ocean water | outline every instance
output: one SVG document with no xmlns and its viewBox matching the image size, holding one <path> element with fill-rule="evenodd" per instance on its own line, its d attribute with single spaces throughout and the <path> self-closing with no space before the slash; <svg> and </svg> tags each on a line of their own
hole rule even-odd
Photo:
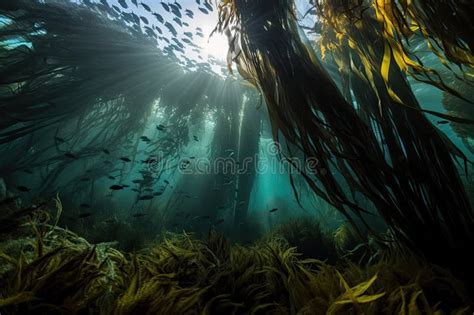
<svg viewBox="0 0 474 315">
<path fill-rule="evenodd" d="M 40 97 L 36 99 L 27 93 L 35 93 L 35 89 L 28 90 L 17 105 L 17 113 L 11 105 L 2 133 L 2 176 L 9 196 L 19 196 L 24 204 L 58 195 L 67 209 L 59 220 L 61 224 L 72 229 L 90 229 L 105 222 L 120 221 L 132 222 L 134 229 L 140 229 L 142 222 L 151 238 L 165 231 L 186 231 L 204 234 L 212 227 L 232 237 L 248 221 L 256 222 L 255 228 L 265 232 L 296 217 L 324 218 L 324 225 L 330 230 L 346 224 L 346 219 L 332 206 L 311 191 L 294 167 L 290 166 L 283 156 L 285 141 L 273 139 L 263 96 L 245 84 L 241 77 L 226 70 L 228 42 L 226 36 L 214 31 L 218 10 L 198 1 L 184 1 L 168 4 L 146 2 L 110 1 L 45 2 L 67 10 L 74 16 L 88 10 L 100 18 L 103 36 L 116 36 L 114 30 L 123 26 L 125 35 L 100 46 L 100 36 L 71 39 L 71 43 L 83 48 L 84 56 L 51 51 L 51 56 L 45 55 L 49 75 L 29 81 L 38 85 Z M 22 35 L 2 37 L 2 47 L 8 51 L 30 52 L 41 46 L 38 58 L 49 52 L 48 35 L 58 29 L 39 26 Z M 425 109 L 446 113 L 442 105 L 442 92 L 431 86 L 411 80 L 412 90 Z M 469 157 L 471 153 L 449 124 L 438 124 L 438 128 Z M 122 51 L 119 46 L 130 36 L 127 27 L 145 36 Z M 55 63 L 65 68 L 75 57 L 79 74 L 59 68 L 57 75 L 53 73 Z M 309 10 L 307 2 L 298 1 L 297 12 L 302 16 Z M 97 65 L 111 54 L 122 56 L 102 67 Z M 424 61 L 438 68 L 437 59 L 428 54 Z M 5 29 L 13 22 L 5 15 L 0 21 Z M 300 23 L 310 26 L 315 20 L 305 15 Z M 35 73 L 32 65 L 22 72 L 26 75 Z M 4 83 L 1 90 L 8 94 L 7 89 L 16 87 Z M 88 54 L 97 60 L 90 63 L 84 62 Z M 427 115 L 435 125 L 440 119 Z M 5 97 L 5 101 L 17 97 L 14 93 Z M 296 158 L 304 169 L 306 161 Z M 101 81 L 109 82 L 104 92 Z M 160 57 L 167 66 L 159 66 Z M 80 36 L 80 28 L 72 28 Z M 73 82 L 71 87 L 61 86 L 68 83 Z M 68 36 L 66 32 L 54 36 Z M 30 97 L 35 103 L 27 104 Z"/>
<path fill-rule="evenodd" d="M 473 120 L 472 68 L 444 65 L 419 34 L 400 43 L 429 70 L 433 78 L 439 75 L 450 88 L 440 89 L 399 71 L 393 59 L 388 72 L 385 52 L 370 60 L 375 80 L 364 78 L 367 65 L 354 53 L 360 46 L 345 46 L 343 36 L 335 38 L 343 49 L 353 49 L 344 62 L 320 47 L 325 26 L 313 1 L 242 0 L 230 1 L 188 0 L 1 0 L 0 5 L 0 284 L 0 314 L 58 313 L 63 314 L 255 314 L 352 314 L 437 313 L 467 314 L 472 312 L 473 283 L 472 260 L 466 256 L 474 241 L 472 203 Z M 232 4 L 244 11 L 242 18 L 219 29 L 220 21 L 234 13 Z M 380 36 L 376 29 L 363 28 L 356 21 L 357 35 Z M 388 94 L 388 88 L 395 88 L 409 104 L 402 104 Z M 357 43 L 372 49 L 382 49 L 379 41 Z M 333 1 L 320 1 L 320 5 L 334 5 Z M 385 68 L 389 81 L 383 81 Z"/>
</svg>

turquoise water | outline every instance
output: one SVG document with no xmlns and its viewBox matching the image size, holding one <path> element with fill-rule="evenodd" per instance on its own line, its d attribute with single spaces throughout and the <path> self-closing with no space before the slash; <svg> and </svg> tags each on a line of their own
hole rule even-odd
<svg viewBox="0 0 474 315">
<path fill-rule="evenodd" d="M 156 77 L 145 77 L 128 81 L 136 62 L 142 72 L 149 66 L 138 63 L 142 55 L 126 56 L 133 61 L 122 69 L 107 68 L 110 73 L 101 75 L 99 82 L 113 76 L 118 87 L 121 80 L 128 83 L 114 91 L 118 96 L 107 99 L 99 87 L 91 99 L 72 93 L 34 105 L 32 111 L 44 107 L 56 108 L 47 113 L 52 116 L 64 103 L 73 102 L 80 106 L 83 98 L 91 103 L 77 111 L 73 109 L 58 121 L 50 120 L 45 127 L 12 141 L 1 144 L 2 176 L 6 182 L 11 195 L 20 195 L 25 203 L 59 195 L 68 209 L 61 221 L 66 226 L 93 226 L 110 219 L 132 220 L 156 226 L 154 233 L 164 230 L 204 232 L 213 226 L 227 233 L 242 222 L 235 217 L 241 212 L 251 221 L 259 222 L 262 229 L 268 230 L 294 217 L 309 216 L 321 221 L 327 227 L 336 228 L 346 221 L 335 209 L 312 192 L 298 174 L 293 172 L 298 199 L 295 195 L 290 178 L 291 168 L 286 168 L 274 146 L 265 106 L 237 75 L 230 75 L 226 69 L 227 39 L 221 33 L 211 36 L 217 16 L 216 10 L 203 13 L 196 1 L 179 1 L 183 12 L 187 9 L 194 12 L 194 17 L 180 18 L 187 24 L 178 28 L 176 20 L 174 25 L 178 32 L 176 36 L 156 19 L 153 13 L 158 13 L 167 21 L 176 18 L 159 3 L 147 2 L 152 12 L 142 5 L 134 5 L 127 1 L 129 8 L 122 11 L 146 18 L 140 24 L 142 32 L 152 26 L 159 26 L 162 33 L 144 55 L 156 52 L 170 63 L 169 68 L 160 69 Z M 442 93 L 433 87 L 412 81 L 413 90 L 423 108 L 444 113 Z M 436 124 L 441 119 L 427 115 L 470 159 L 471 155 L 449 124 Z M 229 173 L 221 173 L 212 168 L 228 160 L 236 169 L 247 159 L 251 165 L 243 174 L 253 174 L 249 180 L 234 170 Z M 34 50 L 36 46 L 27 40 L 17 37 L 1 40 L 1 45 L 12 51 L 23 44 Z M 160 52 L 182 46 L 166 43 L 174 37 L 184 39 L 193 37 L 192 43 L 163 57 Z M 125 103 L 134 97 L 127 94 L 130 88 L 143 93 L 131 106 Z M 3 84 L 2 91 L 21 89 L 22 84 Z M 26 126 L 29 120 L 21 120 L 5 132 Z M 298 1 L 298 10 L 301 15 L 309 9 L 303 1 Z M 67 62 L 53 55 L 45 64 Z M 65 75 L 60 72 L 49 77 L 51 81 L 63 79 Z M 0 18 L 5 27 L 12 22 L 6 18 Z M 439 68 L 434 59 L 423 61 Z M 36 126 L 42 118 L 40 114 L 31 124 Z M 119 1 L 107 1 L 112 6 L 120 7 Z M 121 128 L 126 131 L 114 136 L 110 134 Z M 302 22 L 308 26 L 312 21 L 306 17 Z M 47 34 L 40 31 L 32 35 L 39 36 Z M 141 92 L 149 88 L 148 83 L 152 87 L 149 93 Z M 135 112 L 140 112 L 137 119 L 132 119 Z M 100 60 L 91 67 L 100 67 Z M 256 139 L 253 143 L 247 144 L 248 139 Z M 160 81 L 156 86 L 149 82 Z M 114 124 L 115 114 L 119 123 Z"/>
</svg>

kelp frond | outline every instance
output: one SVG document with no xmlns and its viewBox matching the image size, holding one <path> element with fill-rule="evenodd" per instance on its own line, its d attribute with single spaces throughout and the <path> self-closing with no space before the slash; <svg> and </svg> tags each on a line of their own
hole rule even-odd
<svg viewBox="0 0 474 315">
<path fill-rule="evenodd" d="M 364 7 L 362 2 L 354 2 L 352 6 L 343 1 L 342 8 L 329 17 L 337 22 L 354 12 L 359 21 L 343 21 L 344 28 L 339 30 L 334 26 L 334 47 L 340 52 L 337 56 L 345 88 L 341 91 L 308 45 L 301 38 L 292 0 L 269 1 L 265 0 L 238 0 L 221 2 L 221 19 L 219 25 L 224 33 L 231 33 L 230 41 L 236 40 L 238 44 L 231 53 L 243 76 L 260 89 L 265 97 L 276 142 L 283 136 L 288 147 L 283 153 L 292 157 L 300 151 L 308 159 L 317 160 L 317 168 L 310 170 L 300 170 L 312 190 L 347 216 L 354 226 L 354 216 L 348 215 L 350 211 L 364 223 L 363 214 L 368 210 L 359 206 L 354 198 L 354 194 L 361 194 L 373 205 L 395 233 L 399 241 L 422 252 L 432 260 L 449 265 L 453 256 L 462 257 L 462 247 L 474 240 L 474 235 L 468 226 L 474 224 L 474 216 L 455 164 L 457 158 L 465 159 L 465 155 L 428 121 L 404 75 L 405 68 L 398 65 L 392 51 L 379 36 L 381 27 Z M 357 39 L 340 46 L 335 45 L 338 38 L 342 39 L 346 33 Z M 339 8 L 337 2 L 329 2 L 331 8 Z M 469 269 L 467 263 L 463 268 L 466 273 Z M 353 105 L 356 100 L 358 108 Z"/>
<path fill-rule="evenodd" d="M 395 66 L 419 81 L 430 84 L 444 91 L 465 99 L 464 92 L 449 85 L 438 70 L 425 64 L 421 55 L 417 51 L 424 45 L 436 56 L 445 69 L 464 81 L 473 83 L 472 77 L 473 59 L 472 49 L 473 37 L 465 30 L 474 29 L 471 21 L 467 17 L 474 11 L 473 7 L 461 1 L 446 1 L 442 3 L 435 1 L 378 0 L 368 1 L 359 0 L 347 1 L 332 1 L 320 0 L 315 3 L 319 22 L 321 35 L 320 43 L 323 59 L 327 52 L 332 53 L 336 52 L 338 65 L 343 71 L 347 69 L 347 63 L 340 51 L 349 48 L 355 51 L 370 76 L 375 72 L 380 73 L 388 87 L 392 98 L 403 104 L 396 92 L 390 89 L 389 71 L 391 66 Z M 377 48 L 370 49 L 363 48 L 367 43 L 367 34 L 373 37 L 372 45 L 378 42 L 383 43 L 383 61 L 373 57 L 377 52 Z M 459 27 L 463 30 L 455 32 Z M 439 24 L 445 25 L 440 29 Z M 464 120 L 464 123 L 473 121 Z"/>
<path fill-rule="evenodd" d="M 355 307 L 359 307 L 359 304 L 363 304 L 372 302 L 384 296 L 385 292 L 380 293 L 371 295 L 366 295 L 365 293 L 372 285 L 377 279 L 377 274 L 367 281 L 359 284 L 351 288 L 346 281 L 342 275 L 338 272 L 338 276 L 342 284 L 346 291 L 335 301 L 328 311 L 328 314 L 335 314 L 337 308 L 343 305 L 348 304 L 354 304 Z"/>
</svg>

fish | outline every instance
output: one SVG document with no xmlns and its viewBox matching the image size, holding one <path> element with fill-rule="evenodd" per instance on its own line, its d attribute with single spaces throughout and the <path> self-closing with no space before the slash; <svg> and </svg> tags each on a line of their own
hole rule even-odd
<svg viewBox="0 0 474 315">
<path fill-rule="evenodd" d="M 123 7 L 121 8 L 128 9 L 128 6 L 125 0 L 118 0 L 118 3 Z"/>
<path fill-rule="evenodd" d="M 114 5 L 112 5 L 112 7 L 116 12 L 121 13 L 121 9 L 118 7 Z"/>
<path fill-rule="evenodd" d="M 137 199 L 142 200 L 150 200 L 154 198 L 154 196 L 152 195 L 145 195 L 141 196 Z"/>
<path fill-rule="evenodd" d="M 150 192 L 154 190 L 151 188 L 148 188 L 144 189 L 144 191 L 147 191 Z"/>
<path fill-rule="evenodd" d="M 140 3 L 145 10 L 149 12 L 151 12 L 152 11 L 150 7 L 144 3 Z"/>
<path fill-rule="evenodd" d="M 123 185 L 122 186 L 122 187 L 127 188 L 131 187 L 130 186 L 126 184 L 125 184 Z"/>
<path fill-rule="evenodd" d="M 165 182 L 168 186 L 169 182 L 168 180 L 164 180 L 164 184 Z"/>
<path fill-rule="evenodd" d="M 143 180 L 141 179 L 135 179 L 137 180 L 132 180 L 132 183 L 138 184 L 143 183 Z"/>
<path fill-rule="evenodd" d="M 179 8 L 175 5 L 173 4 L 169 4 L 169 6 L 173 14 L 178 18 L 182 18 L 182 15 Z"/>
<path fill-rule="evenodd" d="M 165 37 L 159 37 L 159 39 L 164 41 L 168 43 L 170 43 L 170 41 Z"/>
<path fill-rule="evenodd" d="M 168 12 L 170 12 L 170 8 L 166 3 L 162 2 L 161 3 L 162 7 Z"/>
<path fill-rule="evenodd" d="M 138 7 L 138 5 L 137 0 L 131 0 L 131 1 L 134 5 Z"/>
<path fill-rule="evenodd" d="M 119 185 L 113 185 L 109 187 L 111 190 L 122 190 L 123 188 L 123 186 Z"/>
<path fill-rule="evenodd" d="M 205 1 L 204 5 L 208 10 L 212 12 L 213 10 L 213 8 L 209 2 Z"/>
<path fill-rule="evenodd" d="M 125 162 L 130 162 L 132 161 L 128 158 L 126 157 L 122 157 L 119 159 Z"/>
<path fill-rule="evenodd" d="M 113 176 L 108 176 L 108 179 L 113 180 L 117 179 Z"/>
<path fill-rule="evenodd" d="M 133 23 L 134 21 L 132 14 L 124 12 L 122 12 L 122 15 L 121 13 L 123 19 L 128 22 Z"/>
<path fill-rule="evenodd" d="M 110 154 L 110 151 L 106 149 L 103 149 L 102 152 L 108 155 Z"/>
<path fill-rule="evenodd" d="M 69 153 L 65 153 L 64 156 L 70 158 L 74 159 L 75 157 L 76 159 L 76 155 L 73 154 L 73 153 L 67 152 Z"/>
<path fill-rule="evenodd" d="M 141 22 L 142 20 L 145 24 L 149 24 L 149 23 L 148 19 L 144 18 L 146 17 L 140 16 Z"/>
<path fill-rule="evenodd" d="M 210 14 L 209 13 L 206 9 L 200 7 L 198 8 L 202 13 L 206 14 Z"/>
<path fill-rule="evenodd" d="M 147 164 L 156 163 L 158 160 L 155 158 L 149 158 L 146 160 L 142 160 L 142 163 Z"/>
<path fill-rule="evenodd" d="M 449 124 L 451 122 L 446 120 L 440 120 L 442 121 L 437 121 L 437 124 L 441 125 L 445 124 Z"/>
<path fill-rule="evenodd" d="M 85 218 L 92 216 L 92 213 L 88 212 L 83 213 L 79 214 L 78 218 L 82 219 Z"/>
<path fill-rule="evenodd" d="M 164 23 L 164 19 L 161 15 L 157 13 L 153 13 L 153 14 L 158 21 L 159 22 L 163 24 Z"/>
<path fill-rule="evenodd" d="M 278 211 L 278 208 L 274 208 L 269 211 L 271 213 Z"/>
<path fill-rule="evenodd" d="M 152 140 L 150 139 L 146 136 L 141 136 L 140 139 L 145 142 L 149 142 Z"/>
<path fill-rule="evenodd" d="M 197 136 L 193 136 L 193 138 L 195 141 L 199 141 L 198 137 Z"/>
<path fill-rule="evenodd" d="M 181 27 L 183 26 L 181 20 L 178 18 L 176 16 L 173 20 L 175 23 Z"/>
<path fill-rule="evenodd" d="M 134 13 L 131 13 L 131 17 L 132 16 L 135 23 L 137 24 L 141 23 L 140 22 L 139 16 Z"/>
<path fill-rule="evenodd" d="M 184 45 L 181 44 L 182 47 L 181 47 L 178 45 L 171 45 L 174 49 L 174 50 L 179 52 L 183 54 L 185 53 L 184 49 Z"/>
<path fill-rule="evenodd" d="M 190 45 L 194 44 L 193 43 L 190 39 L 186 38 L 182 38 L 182 41 L 187 44 Z"/>
<path fill-rule="evenodd" d="M 160 131 L 164 131 L 166 128 L 164 125 L 160 124 L 156 126 L 156 129 Z"/>
<path fill-rule="evenodd" d="M 131 215 L 136 218 L 144 217 L 148 215 L 147 213 L 138 213 Z"/>
<path fill-rule="evenodd" d="M 177 32 L 173 25 L 168 22 L 166 22 L 165 25 L 168 29 L 173 35 L 175 37 L 177 36 Z"/>
<path fill-rule="evenodd" d="M 83 203 L 79 205 L 81 206 L 79 207 L 84 208 L 91 208 L 91 205 L 90 205 L 86 203 Z"/>
<path fill-rule="evenodd" d="M 24 186 L 18 186 L 16 187 L 18 191 L 23 192 L 30 192 L 30 189 L 28 187 Z"/>
<path fill-rule="evenodd" d="M 160 196 L 164 193 L 161 191 L 157 191 L 159 192 L 154 192 L 153 195 L 156 196 Z"/>
<path fill-rule="evenodd" d="M 174 38 L 170 39 L 175 42 L 180 48 L 184 48 L 185 47 L 178 39 Z"/>
<path fill-rule="evenodd" d="M 188 17 L 192 19 L 194 16 L 194 12 L 188 9 L 187 10 L 186 8 L 185 13 Z"/>
</svg>

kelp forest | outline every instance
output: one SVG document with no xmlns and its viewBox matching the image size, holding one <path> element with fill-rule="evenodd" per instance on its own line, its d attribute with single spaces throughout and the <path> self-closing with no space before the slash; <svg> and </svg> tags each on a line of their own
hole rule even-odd
<svg viewBox="0 0 474 315">
<path fill-rule="evenodd" d="M 474 177 L 474 1 L 464 0 L 0 0 L 0 314 L 473 314 L 474 308 Z"/>
</svg>

